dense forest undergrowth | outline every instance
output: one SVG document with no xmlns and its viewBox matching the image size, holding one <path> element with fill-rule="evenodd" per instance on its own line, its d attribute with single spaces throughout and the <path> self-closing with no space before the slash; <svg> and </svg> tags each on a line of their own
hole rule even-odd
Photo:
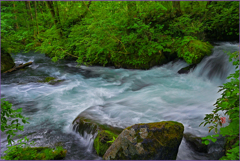
<svg viewBox="0 0 240 161">
<path fill-rule="evenodd" d="M 233 1 L 218 2 L 214 1 L 208 1 L 200 2 L 196 1 L 190 2 L 185 1 L 179 2 L 164 1 L 130 2 L 123 1 L 117 2 L 96 2 L 90 1 L 56 2 L 46 1 L 32 2 L 2 2 L 1 11 L 2 26 L 1 29 L 1 50 L 11 53 L 16 53 L 22 50 L 37 50 L 51 57 L 53 61 L 65 58 L 72 58 L 81 64 L 90 65 L 112 65 L 116 67 L 146 69 L 148 69 L 155 65 L 160 65 L 178 58 L 184 59 L 188 64 L 198 64 L 205 55 L 210 55 L 212 46 L 208 41 L 238 41 L 239 37 L 239 2 Z"/>
<path fill-rule="evenodd" d="M 239 42 L 239 2 L 235 1 L 144 1 L 120 1 L 116 2 L 112 1 L 106 2 L 90 1 L 8 1 L 1 1 L 1 53 L 8 53 L 15 54 L 25 51 L 36 50 L 41 52 L 52 58 L 52 61 L 56 62 L 60 59 L 71 59 L 85 65 L 115 66 L 116 68 L 147 69 L 157 65 L 161 65 L 177 59 L 182 59 L 190 65 L 197 65 L 203 58 L 203 57 L 212 53 L 212 42 L 217 41 L 235 41 Z M 217 102 L 213 114 L 206 115 L 204 124 L 213 123 L 216 125 L 210 127 L 210 130 L 215 129 L 225 121 L 216 114 L 219 111 L 224 111 L 229 115 L 232 120 L 231 124 L 223 129 L 221 134 L 229 137 L 227 146 L 228 154 L 224 159 L 239 159 L 239 148 L 238 141 L 239 129 L 237 133 L 235 126 L 239 126 L 239 70 L 235 74 L 231 75 L 232 81 L 226 84 L 222 87 L 223 95 Z M 208 144 L 210 140 L 215 141 L 214 136 L 205 137 L 205 143 Z M 232 54 L 232 58 L 237 58 L 236 54 Z M 238 65 L 239 61 L 234 61 L 234 65 Z M 228 133 L 229 129 L 234 132 Z"/>
</svg>

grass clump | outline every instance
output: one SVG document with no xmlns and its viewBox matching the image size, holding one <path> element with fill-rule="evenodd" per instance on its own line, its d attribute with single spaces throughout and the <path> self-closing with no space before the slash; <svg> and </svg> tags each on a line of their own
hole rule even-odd
<svg viewBox="0 0 240 161">
<path fill-rule="evenodd" d="M 66 155 L 67 150 L 65 150 L 61 147 L 56 147 L 56 149 L 55 150 L 47 147 L 25 147 L 27 148 L 13 146 L 7 150 L 7 155 L 6 155 L 1 159 L 8 160 L 54 160 L 63 159 Z"/>
</svg>

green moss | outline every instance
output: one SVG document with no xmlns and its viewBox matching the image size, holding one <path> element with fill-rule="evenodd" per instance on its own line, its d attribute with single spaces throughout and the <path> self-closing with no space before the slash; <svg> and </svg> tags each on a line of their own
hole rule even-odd
<svg viewBox="0 0 240 161">
<path fill-rule="evenodd" d="M 56 147 L 56 149 L 55 150 L 47 147 L 29 147 L 25 148 L 17 147 L 12 147 L 11 151 L 8 152 L 6 156 L 2 157 L 2 159 L 9 160 L 55 160 L 62 159 L 66 156 L 67 150 L 65 150 L 61 147 Z"/>
<path fill-rule="evenodd" d="M 45 82 L 49 82 L 57 78 L 51 77 L 46 77 L 44 81 Z"/>
<path fill-rule="evenodd" d="M 15 64 L 13 59 L 10 54 L 2 50 L 2 47 L 1 50 L 1 73 L 2 73 L 14 67 Z"/>
<path fill-rule="evenodd" d="M 191 40 L 187 43 L 183 44 L 181 44 L 181 42 L 185 40 L 177 41 L 179 44 L 175 44 L 178 46 L 178 51 L 177 49 L 178 55 L 178 57 L 182 57 L 187 63 L 192 64 L 198 64 L 203 58 L 203 57 L 211 54 L 213 46 L 209 43 L 207 42 L 203 42 L 199 40 Z"/>
<path fill-rule="evenodd" d="M 56 79 L 57 78 L 51 77 L 47 77 L 41 81 L 37 81 L 43 83 L 47 83 L 52 81 Z"/>
<path fill-rule="evenodd" d="M 19 70 L 24 71 L 27 69 L 25 68 Z"/>
<path fill-rule="evenodd" d="M 117 138 L 118 135 L 110 131 L 106 130 L 101 130 L 97 132 L 99 133 L 98 134 L 94 141 L 94 147 L 96 151 L 99 156 L 103 156 L 107 150 L 111 145 L 113 143 L 108 142 L 113 140 L 113 136 L 115 138 Z"/>
<path fill-rule="evenodd" d="M 181 134 L 183 134 L 183 132 L 184 128 L 182 124 L 174 121 L 161 121 L 163 122 L 159 122 L 144 124 L 146 123 L 137 124 L 139 128 L 142 125 L 147 125 L 147 127 L 149 130 L 148 136 L 145 139 L 149 139 L 149 138 L 153 137 L 156 139 L 156 143 L 157 142 L 163 146 L 169 146 L 169 139 L 179 138 L 179 139 L 183 137 Z M 137 141 L 138 143 L 143 141 L 144 139 L 143 139 L 138 135 L 137 136 Z M 156 131 L 153 129 L 160 129 L 163 128 L 163 131 Z M 181 127 L 178 129 L 173 129 L 174 125 L 176 127 Z M 125 128 L 129 130 L 133 127 L 131 126 L 129 127 Z M 137 134 L 141 131 L 139 130 L 137 130 L 136 133 Z M 175 130 L 174 132 L 171 130 Z M 182 132 L 180 131 L 178 130 L 182 130 Z M 158 137 L 161 136 L 163 137 Z M 150 144 L 149 146 L 151 146 Z"/>
</svg>

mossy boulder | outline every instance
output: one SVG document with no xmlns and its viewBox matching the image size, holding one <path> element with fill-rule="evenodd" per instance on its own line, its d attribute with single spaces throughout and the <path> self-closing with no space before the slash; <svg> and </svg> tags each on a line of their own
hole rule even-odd
<svg viewBox="0 0 240 161">
<path fill-rule="evenodd" d="M 208 151 L 208 145 L 203 144 L 202 141 L 201 137 L 198 137 L 190 133 L 186 133 L 185 132 L 184 137 L 188 145 L 196 151 L 199 152 L 207 153 Z"/>
<path fill-rule="evenodd" d="M 172 121 L 163 121 L 163 122 L 136 124 L 125 129 L 122 132 L 113 143 L 106 152 L 103 157 L 103 159 L 108 160 L 175 160 L 177 156 L 179 146 L 183 137 L 184 126 L 180 123 Z"/>
<path fill-rule="evenodd" d="M 10 54 L 6 52 L 1 48 L 1 73 L 2 73 L 8 70 L 13 68 L 15 65 L 14 61 Z"/>
<path fill-rule="evenodd" d="M 179 58 L 183 58 L 187 63 L 192 64 L 196 64 L 200 63 L 202 59 L 206 56 L 210 55 L 212 53 L 212 49 L 213 47 L 210 43 L 201 41 L 199 40 L 189 40 L 188 42 L 188 38 L 186 38 L 183 40 L 178 40 L 173 43 L 175 46 L 174 52 L 175 51 L 176 51 L 178 55 Z M 187 41 L 187 42 L 188 43 L 183 43 L 185 42 L 183 41 Z"/>
<path fill-rule="evenodd" d="M 76 130 L 74 131 L 79 132 L 79 134 L 83 136 L 86 131 L 87 134 L 91 134 L 93 135 L 97 133 L 102 130 L 107 130 L 111 132 L 116 134 L 120 134 L 121 133 L 123 129 L 118 127 L 111 126 L 110 124 L 107 124 L 103 122 L 97 117 L 95 117 L 94 113 L 91 113 L 91 109 L 95 108 L 94 107 L 90 107 L 81 113 L 76 117 L 72 123 L 73 125 L 73 130 Z"/>
<path fill-rule="evenodd" d="M 85 133 L 95 136 L 94 141 L 94 148 L 99 156 L 103 156 L 108 148 L 111 146 L 113 140 L 122 132 L 123 128 L 115 127 L 110 125 L 103 122 L 93 113 L 90 112 L 94 109 L 94 107 L 90 107 L 78 115 L 72 123 L 73 125 L 73 130 L 77 132 L 81 135 L 84 136 Z"/>
</svg>

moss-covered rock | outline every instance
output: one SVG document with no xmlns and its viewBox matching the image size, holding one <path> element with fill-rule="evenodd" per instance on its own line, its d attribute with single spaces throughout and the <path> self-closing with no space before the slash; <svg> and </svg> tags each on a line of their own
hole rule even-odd
<svg viewBox="0 0 240 161">
<path fill-rule="evenodd" d="M 88 114 L 87 115 L 87 111 L 83 111 L 82 113 L 78 115 L 74 121 L 72 122 L 73 126 L 73 129 L 79 133 L 79 134 L 83 136 L 86 131 L 87 134 L 91 134 L 93 135 L 97 133 L 102 130 L 106 130 L 111 132 L 115 134 L 119 134 L 121 133 L 123 129 L 118 127 L 114 127 L 110 125 L 102 123 L 102 122 L 93 116 L 92 116 Z"/>
<path fill-rule="evenodd" d="M 183 135 L 184 128 L 182 124 L 177 122 L 171 121 L 165 121 L 161 122 L 142 124 L 136 124 L 125 129 L 122 132 L 113 143 L 106 152 L 103 157 L 103 159 L 108 160 L 175 160 L 177 156 L 179 146 L 181 142 Z"/>
<path fill-rule="evenodd" d="M 10 54 L 6 52 L 1 48 L 1 73 L 2 73 L 14 67 L 15 65 L 14 61 Z"/>
<path fill-rule="evenodd" d="M 178 40 L 173 43 L 176 47 L 175 50 L 178 54 L 179 59 L 180 58 L 183 58 L 187 63 L 192 64 L 196 64 L 200 63 L 202 59 L 206 56 L 211 54 L 213 46 L 209 43 L 207 42 L 203 42 L 199 40 L 189 40 L 188 42 L 188 38 L 183 39 L 185 40 Z M 187 43 L 184 43 L 184 41 L 187 41 Z M 190 37 L 189 39 L 191 39 Z"/>
<path fill-rule="evenodd" d="M 135 54 L 121 55 L 120 55 L 118 59 L 119 61 L 112 60 L 115 67 L 119 68 L 134 69 L 149 69 L 154 66 L 158 65 L 162 65 L 169 62 L 163 53 L 160 50 L 160 52 L 153 54 L 150 56 L 145 54 L 140 56 L 136 56 Z"/>
<path fill-rule="evenodd" d="M 97 135 L 95 139 L 94 140 L 94 147 L 98 155 L 102 157 L 106 152 L 107 150 L 118 136 L 118 134 L 112 132 L 107 130 L 99 130 Z"/>
<path fill-rule="evenodd" d="M 55 85 L 59 83 L 65 81 L 63 80 L 56 80 L 56 78 L 52 77 L 46 77 L 46 78 L 40 81 L 37 82 L 44 83 L 48 83 L 52 85 Z"/>
<path fill-rule="evenodd" d="M 207 153 L 208 151 L 208 145 L 203 144 L 202 141 L 201 137 L 198 137 L 190 133 L 186 133 L 185 132 L 184 137 L 188 145 L 196 151 L 201 152 Z"/>
<path fill-rule="evenodd" d="M 110 125 L 104 123 L 95 116 L 91 111 L 93 107 L 90 107 L 78 115 L 72 123 L 73 125 L 73 129 L 81 135 L 84 136 L 85 133 L 90 134 L 96 136 L 94 140 L 94 148 L 99 156 L 103 156 L 112 143 L 113 137 L 116 138 L 121 133 L 123 129 L 118 127 L 114 127 Z"/>
</svg>

